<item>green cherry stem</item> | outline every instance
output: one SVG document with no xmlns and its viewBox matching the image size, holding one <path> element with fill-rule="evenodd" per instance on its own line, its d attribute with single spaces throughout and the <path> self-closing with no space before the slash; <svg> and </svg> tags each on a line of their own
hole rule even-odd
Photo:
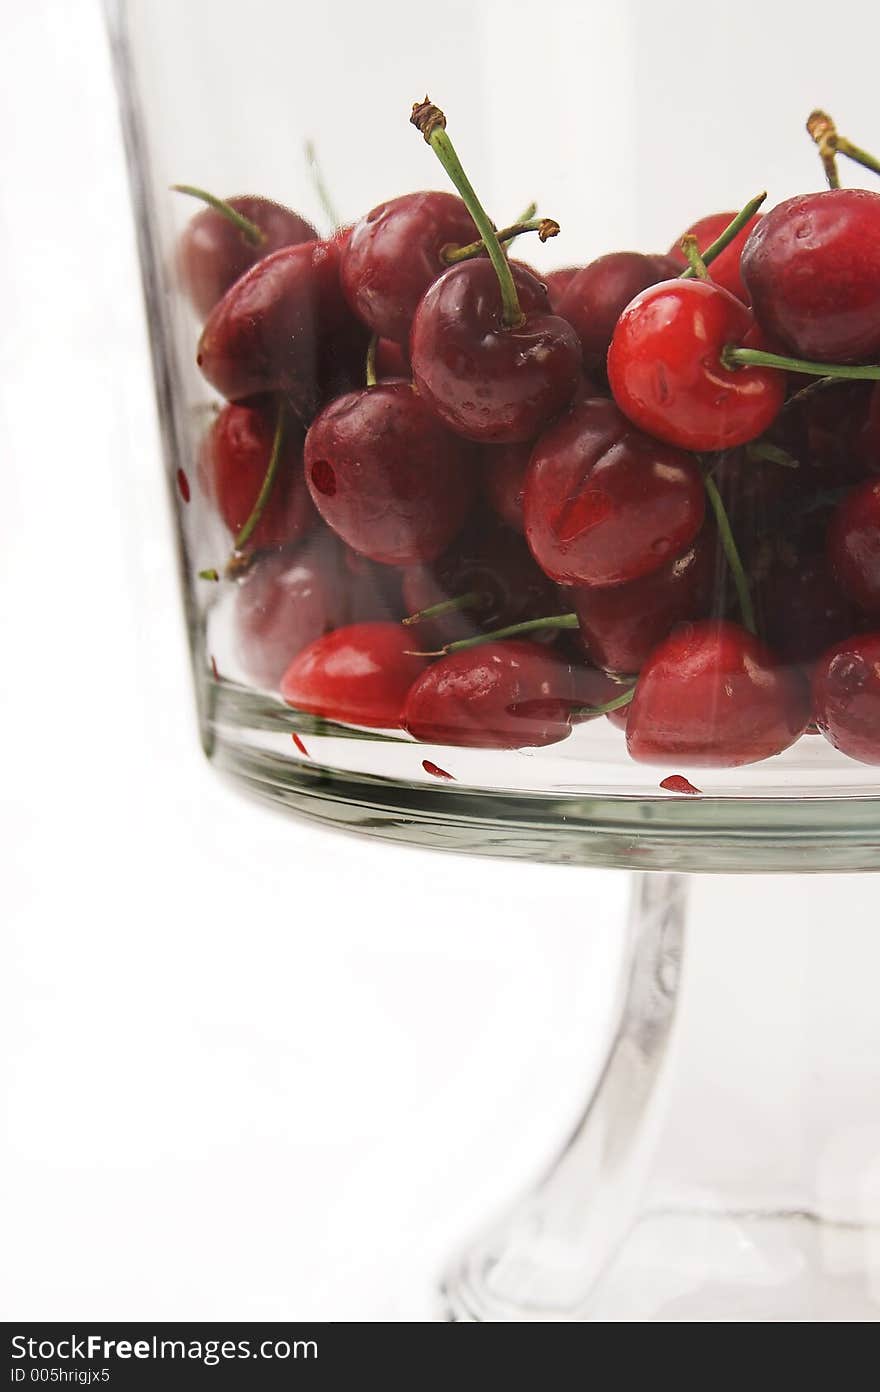
<svg viewBox="0 0 880 1392">
<path fill-rule="evenodd" d="M 426 96 L 424 102 L 414 104 L 410 120 L 431 147 L 462 198 L 479 232 L 499 281 L 503 311 L 503 325 L 508 328 L 518 327 L 525 321 L 508 261 L 493 224 L 486 213 L 461 164 L 446 131 L 446 117 Z"/>
<path fill-rule="evenodd" d="M 709 273 L 704 259 L 699 251 L 696 236 L 687 233 L 681 240 L 680 247 L 688 262 L 688 269 L 693 277 L 704 280 L 709 280 Z"/>
<path fill-rule="evenodd" d="M 768 367 L 795 373 L 819 377 L 849 380 L 880 380 L 880 365 L 851 365 L 822 363 L 791 358 L 755 349 L 726 345 L 720 354 L 722 365 L 731 370 L 741 367 L 751 366 Z"/>
<path fill-rule="evenodd" d="M 171 185 L 171 190 L 199 199 L 236 226 L 248 242 L 256 247 L 262 246 L 266 239 L 264 232 L 254 223 L 239 213 L 227 202 L 197 187 L 183 184 Z"/>
<path fill-rule="evenodd" d="M 767 440 L 758 440 L 748 443 L 745 447 L 746 455 L 750 462 L 770 462 L 789 469 L 799 467 L 799 461 L 787 451 Z"/>
<path fill-rule="evenodd" d="M 767 198 L 766 191 L 759 194 L 748 203 L 744 207 L 719 235 L 702 253 L 702 261 L 704 266 L 708 266 L 729 244 L 755 214 Z M 690 265 L 681 274 L 681 278 L 688 278 L 693 276 L 695 272 Z"/>
<path fill-rule="evenodd" d="M 419 653 L 413 655 L 434 657 L 447 655 L 491 642 L 527 633 L 549 629 L 576 629 L 580 626 L 576 613 L 565 613 L 557 615 L 525 621 L 466 639 L 454 641 L 435 651 Z"/>
<path fill-rule="evenodd" d="M 283 399 L 279 404 L 275 430 L 269 462 L 264 478 L 251 513 L 234 539 L 232 555 L 226 569 L 227 578 L 232 573 L 237 573 L 239 569 L 237 558 L 253 534 L 261 518 L 271 493 L 278 470 L 283 449 L 287 412 Z"/>
<path fill-rule="evenodd" d="M 487 600 L 487 596 L 482 592 L 474 590 L 435 604 L 417 612 L 403 619 L 402 623 L 407 627 L 436 617 L 470 608 L 480 608 Z"/>
<path fill-rule="evenodd" d="M 625 706 L 632 701 L 636 688 L 635 683 L 619 696 L 597 706 L 591 707 L 581 707 L 572 709 L 571 717 L 583 717 L 596 716 L 612 712 Z"/>
<path fill-rule="evenodd" d="M 208 581 L 215 582 L 219 582 L 220 576 L 216 568 L 209 568 L 203 569 L 198 572 L 198 578 Z"/>
<path fill-rule="evenodd" d="M 371 336 L 367 351 L 365 377 L 367 389 L 377 385 L 377 358 L 378 336 L 375 334 Z"/>
<path fill-rule="evenodd" d="M 517 224 L 531 221 L 536 216 L 538 204 L 532 200 L 515 221 Z"/>
<path fill-rule="evenodd" d="M 731 527 L 725 506 L 714 480 L 707 473 L 704 477 L 704 487 L 715 517 L 721 542 L 736 590 L 743 624 L 754 635 L 757 631 L 755 616 L 747 577 Z"/>
<path fill-rule="evenodd" d="M 559 224 L 553 219 L 543 218 L 541 219 L 523 220 L 498 231 L 496 235 L 499 241 L 504 244 L 525 233 L 536 231 L 542 243 L 559 234 L 560 229 Z M 451 265 L 484 253 L 486 249 L 482 239 L 465 245 L 444 247 L 441 253 L 441 258 L 446 264 Z"/>
<path fill-rule="evenodd" d="M 304 150 L 314 188 L 323 211 L 326 218 L 334 230 L 341 226 L 341 220 L 324 181 L 313 140 L 308 140 L 305 144 Z"/>
</svg>

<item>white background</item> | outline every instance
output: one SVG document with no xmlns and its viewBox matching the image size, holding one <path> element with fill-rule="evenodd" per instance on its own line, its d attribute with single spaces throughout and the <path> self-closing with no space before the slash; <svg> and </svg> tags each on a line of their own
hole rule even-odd
<svg viewBox="0 0 880 1392">
<path fill-rule="evenodd" d="M 426 1318 L 433 1273 L 473 1226 L 526 1181 L 568 1129 L 601 1037 L 626 888 L 624 876 L 446 857 L 359 841 L 297 823 L 244 800 L 209 771 L 198 749 L 154 417 L 125 177 L 100 14 L 94 0 L 1 0 L 0 355 L 2 639 L 2 878 L 0 1318 Z M 859 910 L 867 881 L 834 879 L 813 896 L 814 916 Z M 728 880 L 702 883 L 700 905 L 718 930 L 732 914 Z M 762 882 L 768 933 L 790 899 L 791 881 Z"/>
</svg>

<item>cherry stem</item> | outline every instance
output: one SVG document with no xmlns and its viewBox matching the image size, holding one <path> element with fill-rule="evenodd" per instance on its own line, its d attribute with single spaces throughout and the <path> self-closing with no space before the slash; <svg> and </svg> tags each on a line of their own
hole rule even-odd
<svg viewBox="0 0 880 1392">
<path fill-rule="evenodd" d="M 799 468 L 798 460 L 787 451 L 769 441 L 760 440 L 751 442 L 746 445 L 746 455 L 750 462 L 770 462 L 788 468 Z"/>
<path fill-rule="evenodd" d="M 265 476 L 250 515 L 234 539 L 232 554 L 226 568 L 226 574 L 228 578 L 240 570 L 238 556 L 252 536 L 261 518 L 271 493 L 277 473 L 283 449 L 287 413 L 283 399 L 279 405 L 271 453 Z"/>
<path fill-rule="evenodd" d="M 806 123 L 807 131 L 817 146 L 819 155 L 822 162 L 829 188 L 836 189 L 840 187 L 840 183 L 836 160 L 837 142 L 838 138 L 835 124 L 830 116 L 819 108 L 810 113 Z"/>
<path fill-rule="evenodd" d="M 378 335 L 372 335 L 368 346 L 366 358 L 366 368 L 365 375 L 367 389 L 377 385 L 377 357 Z"/>
<path fill-rule="evenodd" d="M 767 195 L 766 190 L 750 200 L 719 235 L 701 254 L 704 267 L 709 265 L 730 243 L 755 214 L 766 199 Z M 688 278 L 697 273 L 690 265 L 681 274 L 681 278 Z"/>
<path fill-rule="evenodd" d="M 553 219 L 544 219 L 522 220 L 497 232 L 499 242 L 506 243 L 527 232 L 537 231 L 542 243 L 557 235 L 560 230 L 559 224 Z M 446 264 L 451 265 L 484 253 L 486 249 L 483 241 L 479 240 L 466 245 L 445 247 L 441 252 L 441 258 Z"/>
<path fill-rule="evenodd" d="M 699 251 L 696 236 L 692 234 L 687 234 L 681 239 L 680 247 L 688 262 L 688 269 L 694 277 L 704 280 L 709 280 L 709 273 L 705 262 Z"/>
<path fill-rule="evenodd" d="M 172 191 L 179 192 L 199 199 L 238 228 L 246 240 L 255 247 L 261 246 L 266 240 L 266 235 L 256 224 L 239 213 L 227 202 L 197 187 L 183 184 L 176 184 L 171 186 Z"/>
<path fill-rule="evenodd" d="M 478 608 L 486 602 L 487 596 L 482 592 L 474 590 L 430 606 L 403 619 L 402 623 L 408 627 L 423 621 L 468 608 Z"/>
<path fill-rule="evenodd" d="M 853 365 L 821 363 L 791 358 L 755 349 L 744 348 L 729 344 L 724 347 L 720 355 L 723 366 L 731 370 L 749 366 L 766 367 L 813 376 L 849 380 L 880 380 L 880 365 Z"/>
<path fill-rule="evenodd" d="M 739 606 L 744 626 L 754 635 L 757 631 L 755 616 L 747 577 L 731 527 L 725 506 L 714 480 L 707 473 L 704 477 L 704 487 L 715 517 L 725 556 L 736 588 Z"/>
<path fill-rule="evenodd" d="M 558 615 L 525 621 L 466 639 L 454 641 L 437 650 L 413 655 L 434 657 L 447 655 L 491 642 L 531 632 L 549 629 L 576 629 L 580 626 L 576 613 L 565 613 Z"/>
<path fill-rule="evenodd" d="M 479 232 L 498 279 L 503 307 L 502 320 L 506 328 L 518 327 L 525 321 L 508 260 L 494 227 L 478 198 L 461 164 L 445 129 L 446 119 L 443 113 L 426 98 L 424 102 L 414 104 L 410 119 L 434 151 L 447 174 L 459 193 Z"/>
<path fill-rule="evenodd" d="M 219 582 L 220 576 L 218 570 L 212 567 L 200 570 L 198 573 L 198 578 L 208 581 L 215 582 Z"/>
<path fill-rule="evenodd" d="M 522 212 L 516 220 L 517 224 L 531 221 L 536 216 L 538 204 L 532 200 Z"/>
<path fill-rule="evenodd" d="M 311 139 L 305 142 L 305 153 L 310 173 L 315 190 L 325 216 L 334 231 L 341 226 L 341 221 L 323 178 L 314 143 Z"/>
<path fill-rule="evenodd" d="M 623 707 L 632 701 L 636 688 L 635 683 L 620 695 L 600 705 L 592 707 L 581 707 L 572 709 L 570 713 L 572 717 L 587 717 L 593 715 L 600 715 L 612 712 Z"/>
</svg>

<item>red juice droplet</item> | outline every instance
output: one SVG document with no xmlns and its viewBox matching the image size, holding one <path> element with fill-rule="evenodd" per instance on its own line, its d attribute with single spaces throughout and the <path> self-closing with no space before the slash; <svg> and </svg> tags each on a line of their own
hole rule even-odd
<svg viewBox="0 0 880 1392">
<path fill-rule="evenodd" d="M 189 481 L 186 474 L 182 468 L 178 468 L 176 477 L 178 489 L 184 503 L 189 503 L 191 496 Z"/>
<path fill-rule="evenodd" d="M 454 776 L 429 760 L 422 760 L 422 768 L 428 773 L 438 778 L 450 781 L 455 781 Z"/>
<path fill-rule="evenodd" d="M 297 749 L 304 757 L 309 758 L 311 757 L 305 745 L 297 733 L 293 732 L 291 737 Z"/>
<path fill-rule="evenodd" d="M 701 795 L 701 791 L 691 783 L 688 779 L 681 775 L 676 774 L 667 777 L 662 780 L 659 785 L 661 789 L 671 792 L 690 795 Z"/>
</svg>

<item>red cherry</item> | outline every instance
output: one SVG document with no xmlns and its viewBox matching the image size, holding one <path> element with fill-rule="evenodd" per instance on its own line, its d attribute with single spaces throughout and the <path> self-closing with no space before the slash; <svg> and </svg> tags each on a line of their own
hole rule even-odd
<svg viewBox="0 0 880 1392">
<path fill-rule="evenodd" d="M 743 283 L 740 264 L 743 250 L 750 234 L 761 218 L 762 214 L 756 214 L 744 224 L 743 228 L 711 263 L 710 275 L 713 281 L 745 303 L 749 305 L 749 295 Z M 736 212 L 711 214 L 692 224 L 682 236 L 694 235 L 700 253 L 704 253 L 737 216 Z M 683 268 L 689 264 L 680 244 L 680 237 L 667 253 L 676 266 Z"/>
<path fill-rule="evenodd" d="M 322 396 L 322 378 L 327 370 L 326 357 L 338 355 L 341 340 L 347 353 L 351 339 L 359 337 L 338 283 L 339 241 L 311 242 L 280 250 L 260 260 L 235 283 L 214 308 L 202 332 L 196 360 L 208 382 L 228 400 L 239 400 L 270 392 L 284 392 L 297 412 L 309 420 Z"/>
<path fill-rule="evenodd" d="M 415 738 L 429 743 L 499 749 L 510 749 L 547 745 L 566 738 L 570 732 L 570 713 L 574 696 L 572 669 L 566 661 L 536 644 L 525 641 L 494 642 L 451 654 L 430 666 L 414 684 L 406 702 L 403 724 Z"/>
<path fill-rule="evenodd" d="M 875 358 L 880 352 L 880 194 L 858 189 L 834 189 L 787 199 L 762 218 L 748 240 L 742 256 L 742 275 L 758 320 L 764 330 L 802 358 L 847 364 Z"/>
<path fill-rule="evenodd" d="M 546 290 L 552 314 L 560 314 L 560 303 L 567 287 L 571 281 L 580 271 L 582 267 L 564 267 L 545 274 L 541 277 Z"/>
<path fill-rule="evenodd" d="M 880 473 L 880 383 L 876 383 L 871 396 L 867 416 L 857 439 L 856 446 L 858 458 L 868 473 Z"/>
<path fill-rule="evenodd" d="M 871 471 L 869 413 L 872 395 L 872 383 L 859 381 L 825 381 L 795 395 L 788 403 L 770 431 L 770 439 L 781 446 L 797 461 L 799 468 L 789 472 L 802 491 L 829 489 L 859 482 Z M 876 464 L 880 472 L 880 454 Z"/>
<path fill-rule="evenodd" d="M 479 517 L 432 566 L 411 567 L 403 575 L 403 601 L 407 613 L 414 614 L 450 599 L 470 593 L 479 597 L 464 609 L 452 611 L 419 622 L 413 629 L 419 648 L 437 646 L 564 610 L 555 586 L 536 565 L 522 537 L 495 520 Z"/>
<path fill-rule="evenodd" d="M 783 667 L 761 641 L 732 622 L 704 621 L 675 630 L 654 652 L 640 674 L 627 719 L 627 744 L 630 755 L 639 762 L 666 763 L 674 757 L 696 766 L 733 767 L 762 760 L 783 751 L 802 734 L 810 715 L 807 687 L 797 671 Z"/>
<path fill-rule="evenodd" d="M 411 371 L 407 348 L 387 338 L 380 338 L 377 343 L 376 352 L 376 371 L 378 380 L 389 379 L 410 379 Z"/>
<path fill-rule="evenodd" d="M 305 474 L 314 504 L 329 526 L 353 549 L 383 564 L 404 565 L 436 559 L 460 529 L 472 502 L 476 485 L 475 465 L 470 447 L 443 428 L 408 383 L 383 383 L 336 399 L 313 421 L 305 440 Z"/>
<path fill-rule="evenodd" d="M 523 512 L 525 483 L 532 450 L 532 441 L 523 443 L 486 447 L 482 455 L 482 484 L 484 496 L 497 515 L 513 529 L 522 533 L 525 526 Z"/>
<path fill-rule="evenodd" d="M 282 677 L 281 694 L 286 703 L 302 711 L 340 722 L 368 727 L 393 728 L 400 725 L 408 691 L 425 666 L 424 659 L 411 654 L 412 633 L 395 623 L 361 623 L 338 629 L 317 639 L 295 657 Z"/>
<path fill-rule="evenodd" d="M 856 623 L 851 606 L 833 579 L 823 558 L 798 553 L 794 566 L 776 563 L 755 587 L 755 597 L 761 633 L 782 661 L 795 664 L 809 664 L 816 660 L 824 650 L 853 632 Z"/>
<path fill-rule="evenodd" d="M 721 351 L 728 345 L 757 347 L 754 321 L 748 309 L 731 294 L 706 280 L 665 281 L 640 293 L 620 316 L 608 354 L 608 376 L 614 397 L 621 410 L 642 429 L 670 443 L 698 451 L 719 451 L 761 436 L 777 416 L 785 400 L 785 374 L 776 369 L 753 367 L 729 369 L 722 364 Z"/>
<path fill-rule="evenodd" d="M 708 615 L 711 609 L 716 558 L 716 538 L 714 530 L 704 527 L 687 550 L 648 575 L 625 584 L 605 587 L 575 588 L 571 593 L 571 601 L 580 623 L 580 631 L 591 659 L 598 667 L 617 673 L 637 673 L 648 660 L 652 652 L 677 624 Z"/>
<path fill-rule="evenodd" d="M 235 623 L 240 661 L 251 679 L 270 690 L 276 690 L 289 663 L 302 649 L 322 635 L 354 623 L 391 618 L 400 613 L 400 602 L 387 593 L 387 580 L 394 574 L 359 558 L 360 572 L 356 577 L 348 568 L 345 548 L 323 528 L 297 548 L 271 553 L 257 559 L 236 588 Z"/>
<path fill-rule="evenodd" d="M 625 251 L 607 254 L 595 260 L 574 276 L 561 298 L 558 313 L 572 324 L 581 341 L 585 369 L 604 371 L 609 346 L 620 314 L 639 292 L 656 283 L 677 276 L 676 264 L 670 258 Z"/>
<path fill-rule="evenodd" d="M 581 660 L 573 664 L 573 674 L 575 707 L 572 712 L 571 725 L 586 723 L 602 717 L 589 712 L 622 695 L 628 688 L 604 671 L 586 664 Z M 628 709 L 625 705 L 608 715 L 622 716 L 624 725 Z"/>
<path fill-rule="evenodd" d="M 529 440 L 572 398 L 580 376 L 580 346 L 574 331 L 564 320 L 550 314 L 545 288 L 536 278 L 512 263 L 513 278 L 525 318 L 522 326 L 507 328 L 503 323 L 501 295 L 496 273 L 488 259 L 478 258 L 455 265 L 430 287 L 418 307 L 413 324 L 411 351 L 414 382 L 430 408 L 453 430 L 471 440 L 488 443 L 511 443 Z"/>
<path fill-rule="evenodd" d="M 703 522 L 706 495 L 696 460 L 633 429 L 610 400 L 591 397 L 578 402 L 540 437 L 534 449 L 527 477 L 524 510 L 527 541 L 540 567 L 561 584 L 601 586 L 630 582 L 659 569 L 691 544 Z"/>
<path fill-rule="evenodd" d="M 838 505 L 830 523 L 827 542 L 829 558 L 834 575 L 846 595 L 866 614 L 880 615 L 880 480 L 868 480 L 852 490 Z"/>
<path fill-rule="evenodd" d="M 240 531 L 251 514 L 266 475 L 271 456 L 275 430 L 275 406 L 266 404 L 256 408 L 228 404 L 217 416 L 203 440 L 199 460 L 199 480 L 204 492 L 211 498 L 233 537 Z M 286 428 L 281 460 L 266 504 L 245 549 L 251 550 L 296 542 L 317 520 L 302 476 L 302 432 L 292 421 Z"/>
<path fill-rule="evenodd" d="M 265 240 L 255 246 L 232 221 L 211 207 L 204 208 L 193 217 L 180 236 L 177 252 L 177 267 L 182 286 L 198 315 L 204 319 L 234 282 L 259 260 L 280 248 L 315 240 L 318 235 L 313 226 L 295 212 L 262 196 L 233 196 L 225 201 L 237 212 L 261 230 Z"/>
<path fill-rule="evenodd" d="M 816 667 L 813 678 L 813 704 L 815 719 L 822 734 L 840 751 L 852 758 L 868 764 L 880 764 L 880 632 L 850 636 L 827 652 Z"/>
<path fill-rule="evenodd" d="M 478 238 L 477 230 L 461 198 L 446 192 L 422 192 L 401 196 L 378 206 L 355 224 L 342 260 L 341 273 L 342 286 L 351 307 L 373 333 L 405 344 L 416 309 L 427 288 L 448 268 L 440 253 L 445 247 L 468 245 Z"/>
</svg>

